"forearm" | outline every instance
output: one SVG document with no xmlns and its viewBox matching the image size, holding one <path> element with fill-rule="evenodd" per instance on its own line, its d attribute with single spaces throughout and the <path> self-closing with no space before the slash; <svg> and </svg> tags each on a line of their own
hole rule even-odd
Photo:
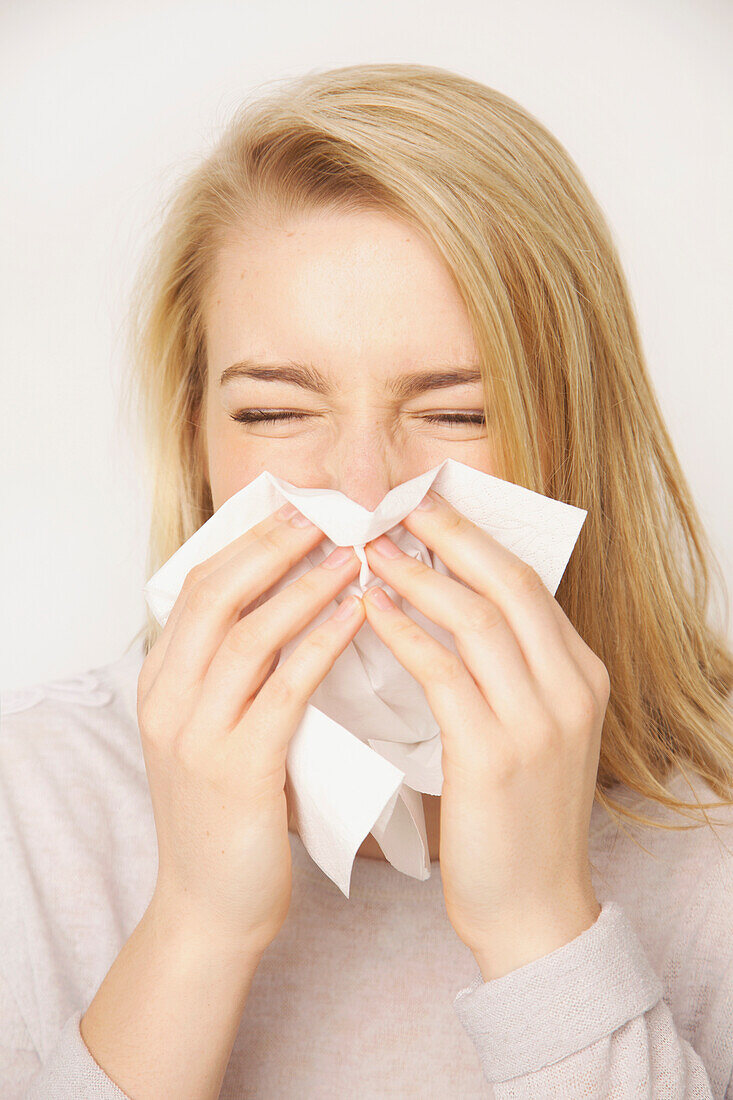
<svg viewBox="0 0 733 1100">
<path fill-rule="evenodd" d="M 80 1022 L 81 1036 L 96 1061 L 121 1090 L 138 1100 L 217 1100 L 261 952 L 247 952 L 245 945 L 225 945 L 179 913 L 152 902 L 117 957 Z"/>
</svg>

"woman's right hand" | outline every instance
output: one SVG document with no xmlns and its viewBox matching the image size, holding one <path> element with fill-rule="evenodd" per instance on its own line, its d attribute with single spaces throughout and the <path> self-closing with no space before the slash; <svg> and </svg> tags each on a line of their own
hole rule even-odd
<svg viewBox="0 0 733 1100">
<path fill-rule="evenodd" d="M 346 562 L 329 569 L 324 561 L 251 610 L 247 609 L 323 539 L 324 533 L 314 525 L 298 526 L 274 513 L 189 572 L 164 628 L 144 660 L 138 681 L 137 714 L 158 842 L 158 876 L 153 900 L 182 919 L 190 917 L 197 928 L 254 954 L 261 954 L 277 935 L 287 915 L 291 893 L 291 867 L 286 790 L 286 755 L 309 698 L 366 619 L 362 601 L 352 596 L 338 605 L 351 604 L 354 610 L 346 619 L 329 618 L 313 629 L 275 670 L 281 647 L 304 628 L 359 573 L 360 563 L 352 549 Z"/>
</svg>

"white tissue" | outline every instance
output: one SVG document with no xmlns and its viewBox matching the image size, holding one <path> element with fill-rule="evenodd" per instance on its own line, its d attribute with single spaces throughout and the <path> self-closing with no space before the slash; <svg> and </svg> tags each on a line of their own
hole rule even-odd
<svg viewBox="0 0 733 1100">
<path fill-rule="evenodd" d="M 421 792 L 439 796 L 442 790 L 441 735 L 420 683 L 409 674 L 365 621 L 314 693 L 291 740 L 286 762 L 294 823 L 310 857 L 348 898 L 354 856 L 370 831 L 390 864 L 406 875 L 425 881 L 431 871 Z M 145 584 L 144 594 L 154 616 L 164 626 L 188 571 L 274 512 L 288 499 L 327 536 L 254 603 L 253 609 L 321 561 L 335 546 L 352 545 L 362 563 L 360 575 L 281 649 L 278 666 L 311 630 L 330 615 L 340 600 L 380 583 L 403 611 L 454 653 L 453 635 L 430 621 L 371 572 L 362 547 L 386 531 L 402 550 L 445 575 L 461 580 L 400 522 L 432 487 L 456 509 L 533 567 L 554 596 L 587 514 L 585 510 L 547 497 L 449 458 L 426 472 L 391 489 L 372 512 L 335 489 L 298 487 L 265 471 L 228 499 Z"/>
</svg>

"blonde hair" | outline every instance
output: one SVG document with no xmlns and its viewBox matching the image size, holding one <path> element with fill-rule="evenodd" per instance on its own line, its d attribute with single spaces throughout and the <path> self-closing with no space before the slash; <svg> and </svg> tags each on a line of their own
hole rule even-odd
<svg viewBox="0 0 733 1100">
<path fill-rule="evenodd" d="M 146 576 L 150 576 L 211 516 L 213 509 L 200 427 L 207 369 L 202 307 L 216 254 L 234 227 L 254 219 L 271 224 L 320 209 L 377 209 L 412 222 L 429 234 L 452 272 L 467 307 L 481 363 L 487 422 L 501 425 L 496 475 L 589 511 L 556 596 L 577 631 L 608 668 L 611 681 L 595 796 L 610 811 L 651 826 L 675 829 L 634 813 L 606 793 L 616 783 L 682 813 L 695 805 L 675 799 L 663 784 L 671 769 L 690 767 L 722 800 L 733 802 L 733 655 L 708 615 L 712 573 L 728 610 L 726 587 L 676 455 L 649 378 L 627 283 L 605 218 L 565 148 L 527 111 L 500 92 L 447 70 L 414 64 L 362 64 L 285 79 L 243 101 L 210 154 L 190 171 L 171 199 L 131 297 L 129 321 L 129 412 L 141 420 L 152 476 L 152 512 Z M 162 629 L 147 610 L 144 653 Z"/>
</svg>

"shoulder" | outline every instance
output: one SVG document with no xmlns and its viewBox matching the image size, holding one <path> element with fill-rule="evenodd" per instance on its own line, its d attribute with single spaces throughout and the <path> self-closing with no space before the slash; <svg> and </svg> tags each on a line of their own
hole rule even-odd
<svg viewBox="0 0 733 1100">
<path fill-rule="evenodd" d="M 97 730 L 103 738 L 104 733 L 136 725 L 136 704 L 137 680 L 143 659 L 143 641 L 138 640 L 121 655 L 109 663 L 85 670 L 66 678 L 50 679 L 17 689 L 3 689 L 0 693 L 0 701 L 2 752 L 0 756 L 0 767 L 12 767 L 26 754 L 31 751 L 36 764 L 53 756 L 56 748 L 68 747 L 69 741 L 94 741 Z M 68 756 L 62 758 L 69 764 Z"/>
<path fill-rule="evenodd" d="M 142 641 L 113 661 L 65 679 L 51 679 L 18 691 L 3 691 L 0 745 L 0 865 L 3 869 L 4 897 L 0 912 L 0 968 L 39 1051 L 64 1019 L 94 991 L 117 951 L 119 936 L 134 926 L 155 875 L 155 833 L 136 714 L 137 681 L 143 660 Z"/>
<path fill-rule="evenodd" d="M 121 798 L 126 788 L 144 776 L 144 763 L 138 732 L 136 708 L 137 681 L 143 658 L 142 641 L 111 662 L 63 679 L 52 679 L 18 690 L 1 692 L 2 720 L 0 738 L 0 809 L 5 837 L 11 837 L 28 851 L 49 847 L 44 839 L 51 830 L 60 838 L 72 822 L 80 826 L 95 824 L 109 791 L 116 790 Z"/>
<path fill-rule="evenodd" d="M 9 716 L 32 708 L 45 701 L 58 701 L 64 703 L 74 703 L 82 706 L 95 707 L 103 706 L 110 702 L 112 695 L 111 691 L 103 686 L 90 670 L 70 678 L 51 680 L 20 689 L 8 689 L 0 691 L 0 704 L 4 721 Z"/>
<path fill-rule="evenodd" d="M 688 767 L 685 774 L 677 771 L 664 782 L 663 787 L 667 802 L 642 796 L 622 785 L 615 786 L 610 793 L 614 803 L 621 806 L 631 814 L 644 816 L 643 823 L 621 814 L 597 813 L 598 826 L 592 835 L 597 850 L 609 865 L 620 851 L 634 856 L 639 866 L 666 868 L 672 863 L 679 872 L 698 873 L 708 869 L 727 869 L 733 865 L 733 800 L 722 798 L 698 775 Z"/>
<path fill-rule="evenodd" d="M 702 978 L 707 964 L 717 960 L 714 971 L 733 961 L 733 926 L 729 920 L 733 907 L 733 804 L 716 793 L 704 780 L 687 768 L 687 777 L 678 772 L 663 784 L 669 796 L 692 807 L 683 811 L 646 798 L 613 792 L 615 801 L 654 822 L 653 826 L 634 822 L 624 816 L 619 823 L 605 824 L 595 837 L 592 860 L 599 892 L 620 902 L 631 917 L 660 974 L 671 982 L 682 975 L 689 979 L 696 965 Z M 702 809 L 692 810 L 701 803 L 710 823 L 706 824 Z"/>
<path fill-rule="evenodd" d="M 685 909 L 690 927 L 707 927 L 709 934 L 727 953 L 728 962 L 733 962 L 733 926 L 729 917 L 733 910 L 733 802 L 727 800 L 721 805 L 721 797 L 702 779 L 691 774 L 689 785 L 685 780 L 673 783 L 673 789 L 682 800 L 693 803 L 697 800 L 705 808 L 696 812 L 694 822 L 706 815 L 708 821 L 705 825 L 677 831 L 678 843 L 668 842 L 668 864 L 674 864 L 679 883 L 679 894 L 686 902 Z M 693 820 L 675 814 L 676 824 L 692 824 Z"/>
<path fill-rule="evenodd" d="M 18 853 L 41 874 L 46 869 L 43 865 L 63 855 L 78 858 L 116 826 L 116 817 L 137 789 L 145 791 L 145 771 L 136 713 L 137 681 L 143 658 L 142 640 L 114 660 L 65 679 L 50 679 L 22 689 L 1 692 L 2 719 L 0 737 L 0 843 L 8 863 L 17 862 Z"/>
<path fill-rule="evenodd" d="M 136 709 L 137 681 L 143 658 L 142 640 L 114 660 L 64 679 L 51 679 L 17 690 L 3 690 L 0 694 L 0 814 L 17 828 L 34 831 L 51 823 L 53 813 L 64 817 L 83 812 L 84 802 L 74 803 L 68 798 L 71 791 L 92 801 L 106 781 L 119 779 L 120 768 L 131 773 L 145 769 L 138 735 Z M 57 828 L 62 824 L 57 815 L 55 821 Z"/>
<path fill-rule="evenodd" d="M 120 697 L 120 702 L 129 704 L 131 698 L 129 688 L 134 677 L 135 686 L 143 661 L 144 655 L 142 639 L 138 637 L 118 656 L 108 663 L 81 671 L 69 677 L 45 680 L 20 688 L 3 688 L 0 693 L 4 729 L 8 717 L 36 708 L 42 704 L 59 704 L 63 707 L 102 708 L 113 702 L 115 696 Z"/>
</svg>

